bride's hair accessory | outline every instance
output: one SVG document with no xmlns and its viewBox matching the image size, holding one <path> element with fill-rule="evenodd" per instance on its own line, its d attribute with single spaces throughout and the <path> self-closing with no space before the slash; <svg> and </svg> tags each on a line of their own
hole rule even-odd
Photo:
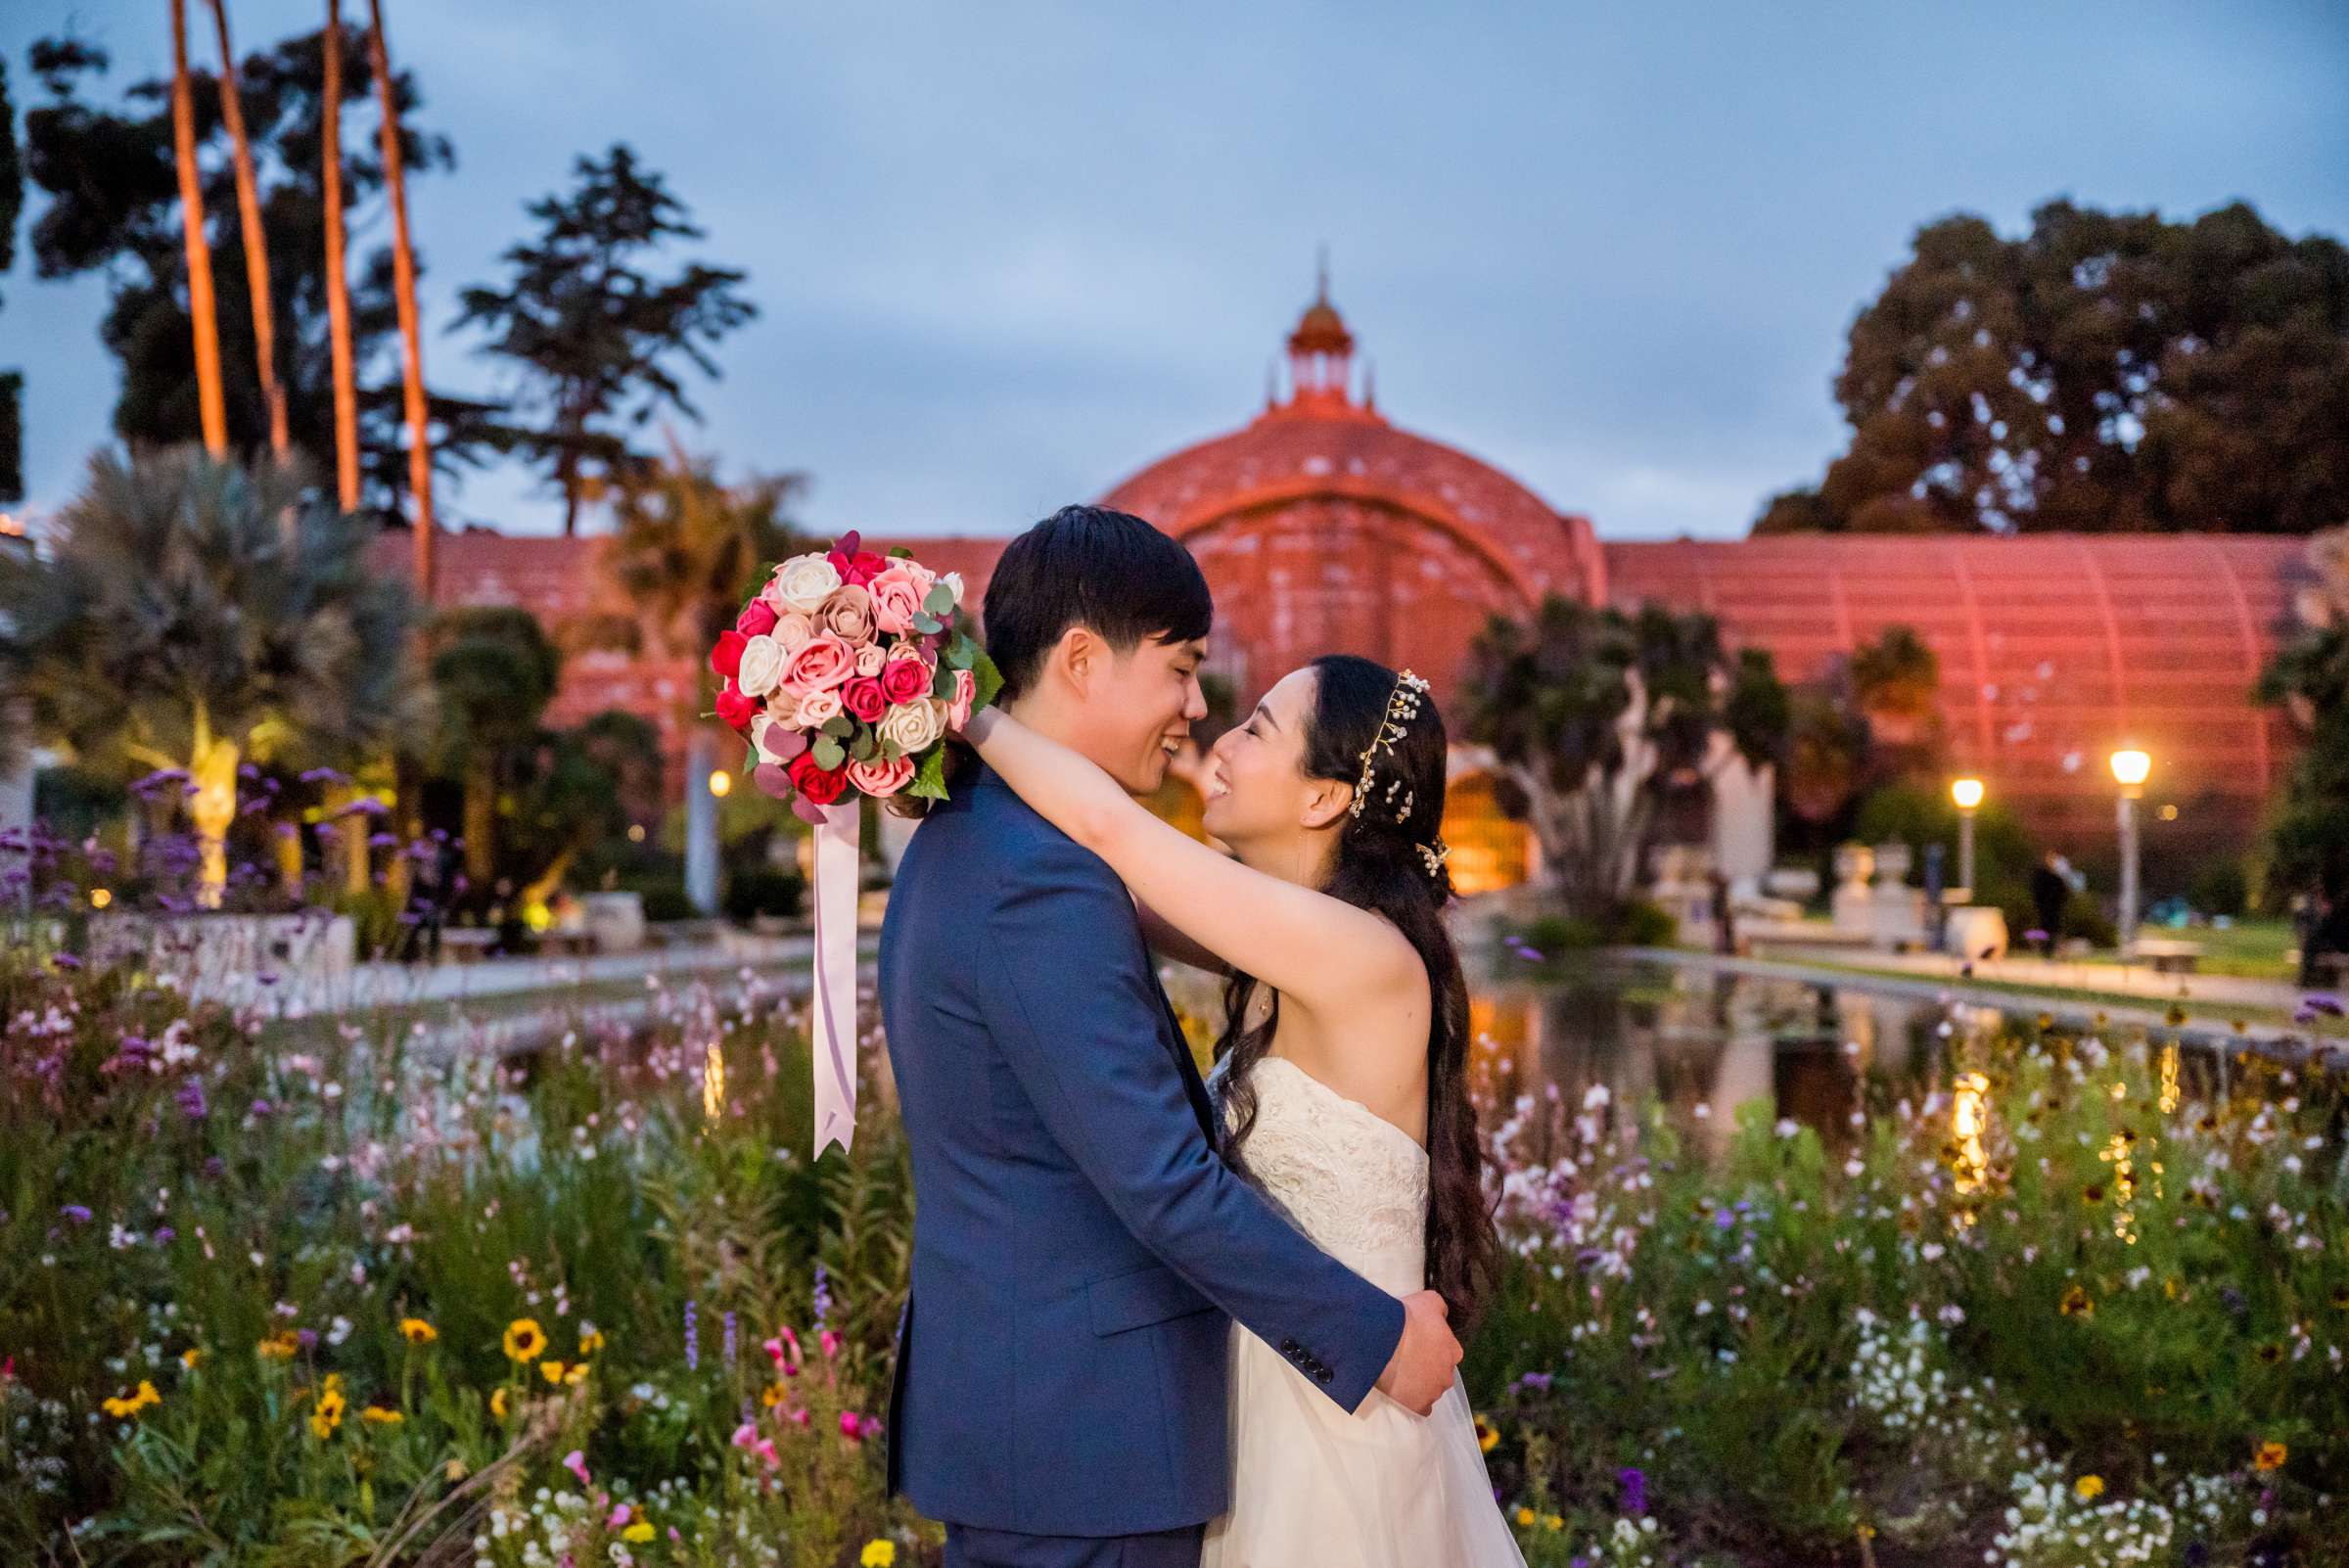
<svg viewBox="0 0 2349 1568">
<path fill-rule="evenodd" d="M 1417 716 L 1430 686 L 1427 681 L 1406 668 L 1399 675 L 1376 734 L 1359 756 L 1360 769 L 1349 814 L 1359 819 L 1372 799 L 1378 756 L 1393 751 L 1396 743 L 1406 735 L 1408 722 Z M 1407 823 L 1415 807 L 1415 795 L 1399 776 L 1389 781 L 1377 797 L 1398 826 Z M 1431 879 L 1438 876 L 1451 849 L 1439 837 L 1428 843 L 1414 843 Z"/>
</svg>

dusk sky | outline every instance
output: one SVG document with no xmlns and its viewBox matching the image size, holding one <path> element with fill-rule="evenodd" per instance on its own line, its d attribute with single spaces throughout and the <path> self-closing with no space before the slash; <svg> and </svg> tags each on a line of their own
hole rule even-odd
<svg viewBox="0 0 2349 1568">
<path fill-rule="evenodd" d="M 624 139 L 692 206 L 709 259 L 745 268 L 762 316 L 720 349 L 725 379 L 693 389 L 708 417 L 685 440 L 741 471 L 802 469 L 814 479 L 803 520 L 821 530 L 1010 532 L 1066 500 L 1094 497 L 1153 457 L 1241 423 L 1262 401 L 1267 362 L 1310 296 L 1318 245 L 1392 419 L 1496 463 L 1612 538 L 1742 534 L 1769 492 L 1816 479 L 1844 437 L 1828 389 L 1847 326 L 1928 219 L 1968 208 L 2014 232 L 2050 197 L 2189 215 L 2240 197 L 2288 233 L 2349 235 L 2349 3 L 2090 3 L 1509 5 L 847 5 L 386 0 L 394 63 L 419 77 L 423 125 L 454 140 L 460 166 L 410 188 L 425 275 L 428 377 L 439 390 L 494 392 L 494 371 L 447 329 L 456 289 L 496 275 L 495 254 L 525 232 L 524 203 L 567 182 L 573 157 Z M 60 506 L 108 429 L 115 368 L 96 339 L 103 284 L 38 285 L 23 249 L 0 309 L 0 364 L 25 371 L 28 507 Z M 41 98 L 23 64 L 30 40 L 69 27 L 115 57 L 102 100 L 169 66 L 165 8 L 156 0 L 0 0 L 0 39 L 21 112 Z M 525 532 L 559 527 L 559 505 L 524 473 L 471 478 L 443 515 Z M 230 0 L 241 52 L 317 24 L 322 4 Z M 191 6 L 199 59 L 211 48 L 203 6 Z"/>
</svg>

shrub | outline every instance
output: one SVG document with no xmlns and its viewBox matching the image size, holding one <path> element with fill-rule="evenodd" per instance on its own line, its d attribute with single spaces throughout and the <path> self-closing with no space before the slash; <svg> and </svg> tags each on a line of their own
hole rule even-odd
<svg viewBox="0 0 2349 1568">
<path fill-rule="evenodd" d="M 729 918 L 743 923 L 758 915 L 791 918 L 802 912 L 803 883 L 797 872 L 761 865 L 737 868 L 728 875 L 723 898 L 723 910 Z"/>
</svg>

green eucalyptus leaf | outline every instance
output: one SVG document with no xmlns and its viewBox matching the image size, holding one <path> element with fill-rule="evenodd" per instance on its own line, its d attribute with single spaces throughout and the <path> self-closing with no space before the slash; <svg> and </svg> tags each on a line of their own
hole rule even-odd
<svg viewBox="0 0 2349 1568">
<path fill-rule="evenodd" d="M 823 734 L 815 741 L 810 754 L 817 767 L 827 771 L 835 770 L 845 763 L 845 756 L 840 742 L 829 734 Z"/>
<path fill-rule="evenodd" d="M 821 727 L 821 733 L 826 736 L 845 740 L 853 734 L 855 729 L 855 720 L 846 713 L 842 713 L 827 720 Z"/>
<path fill-rule="evenodd" d="M 952 589 L 943 582 L 934 585 L 923 601 L 922 609 L 933 617 L 944 619 L 953 611 L 955 604 Z"/>
</svg>

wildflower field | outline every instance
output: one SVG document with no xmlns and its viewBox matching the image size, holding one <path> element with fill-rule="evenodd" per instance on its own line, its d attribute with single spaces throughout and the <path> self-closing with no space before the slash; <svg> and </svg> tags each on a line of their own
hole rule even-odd
<svg viewBox="0 0 2349 1568">
<path fill-rule="evenodd" d="M 870 1094 L 852 1156 L 808 1164 L 807 1055 L 795 1009 L 746 977 L 740 1000 L 664 990 L 649 1027 L 579 1025 L 554 1047 L 516 1063 L 424 1054 L 405 1024 L 265 1024 L 183 999 L 138 975 L 23 951 L 0 963 L 0 1531 L 12 1564 L 907 1565 L 938 1560 L 938 1530 L 882 1498 L 881 1422 L 911 1218 L 903 1151 L 882 1094 Z M 1758 1107 L 1712 1156 L 1663 1107 L 1537 1098 L 1495 1109 L 1496 1188 L 1510 1268 L 1467 1367 L 1499 1498 L 1536 1565 L 2345 1564 L 2349 1237 L 2340 1084 L 2322 1069 L 2198 1058 L 2161 1040 L 2071 1038 L 2028 1028 L 1953 1032 L 1929 1082 L 1894 1103 L 1869 1090 L 1826 1139 Z"/>
</svg>

